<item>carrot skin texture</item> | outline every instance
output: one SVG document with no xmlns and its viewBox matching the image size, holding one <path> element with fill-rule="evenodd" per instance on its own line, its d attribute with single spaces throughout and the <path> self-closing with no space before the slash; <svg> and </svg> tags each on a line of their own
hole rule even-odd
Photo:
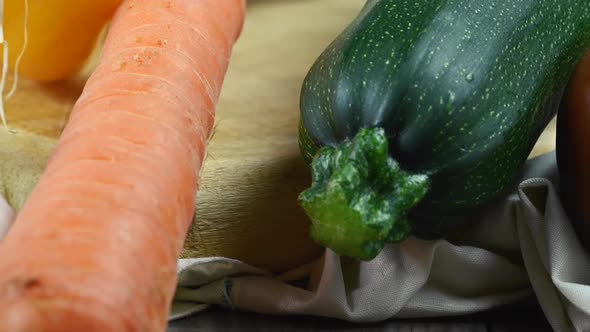
<svg viewBox="0 0 590 332">
<path fill-rule="evenodd" d="M 213 125 L 215 108 L 234 44 L 240 36 L 245 17 L 245 0 L 126 0 L 119 8 L 115 15 L 97 67 L 87 82 L 42 177 L 19 214 L 14 225 L 0 245 L 0 331 L 165 331 L 176 282 L 176 263 L 193 216 L 199 173 Z"/>
</svg>

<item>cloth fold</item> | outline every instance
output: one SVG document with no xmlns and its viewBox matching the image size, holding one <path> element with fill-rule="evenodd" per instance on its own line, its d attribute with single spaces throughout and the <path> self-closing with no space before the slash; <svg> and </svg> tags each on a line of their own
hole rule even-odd
<svg viewBox="0 0 590 332">
<path fill-rule="evenodd" d="M 191 271 L 191 281 L 214 286 L 213 292 L 223 295 L 208 303 L 274 315 L 304 314 L 336 318 L 357 322 L 370 322 L 393 318 L 426 317 L 469 314 L 516 301 L 535 294 L 549 322 L 556 331 L 590 331 L 590 255 L 582 247 L 561 205 L 556 188 L 558 182 L 555 153 L 551 152 L 528 161 L 512 193 L 486 211 L 482 211 L 481 217 L 447 240 L 430 241 L 412 238 L 400 244 L 388 245 L 383 252 L 372 261 L 360 262 L 341 257 L 328 249 L 318 261 L 308 264 L 303 284 L 258 270 L 244 274 L 246 265 L 240 262 L 232 263 L 227 258 L 187 259 L 179 270 L 180 276 Z M 179 282 L 176 304 L 191 302 L 195 304 L 204 302 L 201 297 L 185 297 L 191 287 Z M 195 267 L 203 271 L 218 270 L 221 265 L 225 267 L 225 277 L 212 280 L 195 272 Z M 185 314 L 178 309 L 173 317 L 181 317 Z"/>
<path fill-rule="evenodd" d="M 551 152 L 528 161 L 513 191 L 494 206 L 482 212 L 480 217 L 447 240 L 426 240 L 411 238 L 402 243 L 389 245 L 372 261 L 362 262 L 338 256 L 329 249 L 317 260 L 278 276 L 236 260 L 223 257 L 180 259 L 178 263 L 178 284 L 170 320 L 198 313 L 212 304 L 273 315 L 303 314 L 329 317 L 358 322 L 372 322 L 392 318 L 427 317 L 470 314 L 535 295 L 554 331 L 590 331 L 590 255 L 581 245 L 562 207 L 556 189 L 558 182 L 555 153 Z M 0 201 L 0 230 L 11 221 L 12 215 Z"/>
</svg>

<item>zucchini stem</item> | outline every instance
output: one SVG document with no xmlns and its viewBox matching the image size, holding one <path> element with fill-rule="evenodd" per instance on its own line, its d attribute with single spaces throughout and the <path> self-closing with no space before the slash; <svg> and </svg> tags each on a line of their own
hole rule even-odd
<svg viewBox="0 0 590 332">
<path fill-rule="evenodd" d="M 429 176 L 422 174 L 412 174 L 402 170 L 397 162 L 390 156 L 387 138 L 382 128 L 362 128 L 354 138 L 335 147 L 323 147 L 316 154 L 311 164 L 313 181 L 311 187 L 300 194 L 299 202 L 311 220 L 311 238 L 323 246 L 333 250 L 340 255 L 365 260 L 373 259 L 383 248 L 386 243 L 401 242 L 410 235 L 412 228 L 407 214 L 428 192 L 430 185 Z"/>
</svg>

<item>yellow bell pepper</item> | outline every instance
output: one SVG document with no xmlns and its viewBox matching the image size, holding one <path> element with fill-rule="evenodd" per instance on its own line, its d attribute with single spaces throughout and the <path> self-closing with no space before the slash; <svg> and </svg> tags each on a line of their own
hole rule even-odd
<svg viewBox="0 0 590 332">
<path fill-rule="evenodd" d="M 29 13 L 28 20 L 28 44 L 19 67 L 19 74 L 38 81 L 55 81 L 67 79 L 79 71 L 92 51 L 100 33 L 122 0 L 28 0 Z M 9 46 L 9 64 L 12 69 L 23 46 L 24 34 L 25 0 L 5 0 L 4 17 L 4 34 Z"/>
</svg>

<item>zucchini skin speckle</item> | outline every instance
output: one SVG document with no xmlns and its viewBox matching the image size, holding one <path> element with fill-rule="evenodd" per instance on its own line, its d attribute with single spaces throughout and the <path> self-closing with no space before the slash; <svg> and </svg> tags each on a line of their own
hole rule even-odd
<svg viewBox="0 0 590 332">
<path fill-rule="evenodd" d="M 410 0 L 369 0 L 354 20 L 319 56 L 308 72 L 302 85 L 300 103 L 299 141 L 303 157 L 311 165 L 325 147 L 336 147 L 353 140 L 362 128 L 382 128 L 387 138 L 390 155 L 406 173 L 427 175 L 430 182 L 427 194 L 408 212 L 413 228 L 411 234 L 430 238 L 443 236 L 459 220 L 468 220 L 471 213 L 500 197 L 514 180 L 543 130 L 556 113 L 566 84 L 576 65 L 590 46 L 590 1 L 586 0 Z"/>
</svg>

